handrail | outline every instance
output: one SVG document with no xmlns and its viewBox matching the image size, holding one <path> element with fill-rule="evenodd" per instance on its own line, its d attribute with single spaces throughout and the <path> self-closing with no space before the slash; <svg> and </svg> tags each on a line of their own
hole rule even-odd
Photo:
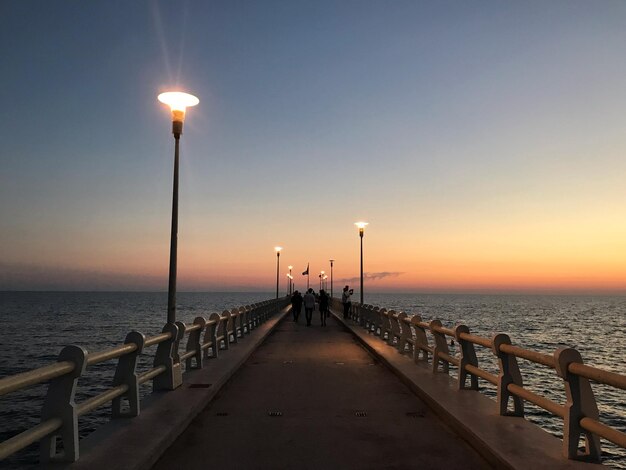
<svg viewBox="0 0 626 470">
<path fill-rule="evenodd" d="M 564 419 L 565 413 L 565 407 L 553 401 L 539 395 L 516 384 L 509 384 L 507 387 L 508 391 L 558 416 Z"/>
<path fill-rule="evenodd" d="M 143 373 L 138 376 L 138 382 L 140 385 L 156 377 L 167 370 L 167 366 L 161 365 L 153 368 Z"/>
<path fill-rule="evenodd" d="M 45 437 L 55 431 L 61 428 L 63 421 L 57 417 L 43 422 L 14 436 L 7 440 L 0 443 L 0 461 L 16 452 L 17 452 Z"/>
<path fill-rule="evenodd" d="M 626 434 L 608 426 L 592 418 L 585 417 L 581 419 L 579 424 L 583 429 L 596 434 L 603 438 L 608 440 L 617 445 L 626 448 Z"/>
<path fill-rule="evenodd" d="M 92 365 L 107 361 L 113 359 L 118 358 L 124 355 L 129 354 L 137 350 L 137 345 L 132 343 L 128 343 L 121 346 L 116 347 L 111 349 L 100 352 L 88 354 L 87 359 L 87 365 Z"/>
<path fill-rule="evenodd" d="M 471 364 L 465 365 L 465 370 L 470 373 L 478 377 L 482 378 L 486 380 L 494 385 L 498 385 L 498 377 Z"/>
<path fill-rule="evenodd" d="M 477 344 L 487 348 L 491 349 L 493 344 L 491 340 L 475 335 L 467 333 L 461 333 L 459 336 L 460 339 L 468 341 L 474 344 Z"/>
<path fill-rule="evenodd" d="M 500 346 L 501 351 L 515 356 L 521 358 L 553 368 L 555 368 L 555 362 L 553 356 L 552 356 L 529 350 L 516 346 L 504 344 Z"/>
<path fill-rule="evenodd" d="M 97 395 L 86 400 L 82 403 L 77 406 L 77 415 L 80 416 L 101 406 L 107 403 L 117 397 L 122 395 L 128 391 L 128 386 L 125 384 L 123 384 L 101 393 Z"/>
<path fill-rule="evenodd" d="M 570 363 L 568 367 L 569 372 L 588 379 L 593 380 L 596 382 L 608 385 L 625 390 L 626 390 L 626 376 L 587 365 L 579 363 Z"/>
<path fill-rule="evenodd" d="M 78 430 L 75 419 L 66 422 L 68 414 L 54 409 L 58 406 L 64 407 L 72 406 L 77 381 L 87 367 L 114 359 L 119 359 L 114 386 L 75 405 L 75 415 L 79 417 L 112 401 L 120 415 L 119 404 L 115 405 L 117 399 L 125 396 L 134 412 L 131 416 L 139 414 L 139 397 L 136 384 L 140 385 L 155 379 L 155 389 L 174 390 L 182 381 L 182 374 L 178 380 L 173 375 L 182 373 L 180 367 L 173 368 L 174 362 L 187 360 L 187 369 L 195 356 L 198 367 L 202 367 L 201 354 L 208 356 L 208 348 L 212 348 L 215 357 L 222 341 L 228 350 L 229 336 L 233 334 L 235 342 L 267 319 L 274 312 L 288 304 L 288 298 L 279 298 L 240 307 L 226 315 L 212 314 L 210 319 L 199 319 L 189 326 L 182 324 L 167 324 L 161 333 L 147 338 L 136 332 L 129 333 L 124 344 L 103 351 L 88 353 L 83 349 L 72 346 L 62 351 L 60 360 L 56 363 L 0 379 L 0 396 L 35 385 L 50 381 L 44 407 L 46 415 L 41 423 L 18 434 L 0 443 L 0 460 L 64 428 L 64 433 L 60 436 L 66 451 L 64 455 L 77 456 Z M 135 373 L 137 357 L 145 347 L 158 345 L 154 367 L 139 374 Z M 183 336 L 189 337 L 187 351 L 179 355 L 176 351 Z M 232 323 L 226 334 L 216 334 L 229 319 Z M 73 438 L 66 442 L 68 426 Z M 199 339 L 203 331 L 207 331 L 204 342 Z M 55 450 L 56 446 L 41 453 L 45 455 Z M 49 401 L 51 389 L 57 390 Z M 209 336 L 209 331 L 214 331 L 213 336 Z"/>
<path fill-rule="evenodd" d="M 36 369 L 0 379 L 0 396 L 34 385 L 59 377 L 72 372 L 75 367 L 74 363 L 67 361 L 63 361 Z"/>
<path fill-rule="evenodd" d="M 411 317 L 402 312 L 394 313 L 381 307 L 353 303 L 353 312 L 350 318 L 401 352 L 412 354 L 415 362 L 432 362 L 432 371 L 448 373 L 450 364 L 458 368 L 458 388 L 478 390 L 478 377 L 498 387 L 497 402 L 502 415 L 512 414 L 518 416 L 524 416 L 523 401 L 529 402 L 564 420 L 566 438 L 563 442 L 564 454 L 571 458 L 578 458 L 578 441 L 581 436 L 581 428 L 589 434 L 582 434 L 587 441 L 585 454 L 588 459 L 600 460 L 600 437 L 626 449 L 626 434 L 598 421 L 598 409 L 589 380 L 626 391 L 626 376 L 584 364 L 578 352 L 572 348 L 557 349 L 553 355 L 534 351 L 510 344 L 508 335 L 499 334 L 490 339 L 470 333 L 468 327 L 460 324 L 454 328 L 444 327 L 438 319 L 427 323 L 418 315 Z M 553 369 L 564 383 L 568 402 L 563 405 L 524 388 L 517 362 L 518 358 Z M 501 374 L 495 375 L 479 367 L 474 345 L 489 349 L 498 359 Z M 446 336 L 456 339 L 459 344 L 458 356 L 450 354 Z M 401 331 L 390 331 L 383 318 L 392 318 L 398 321 L 390 327 L 401 327 Z M 508 411 L 509 398 L 514 398 L 514 412 Z M 468 376 L 471 380 L 470 387 L 465 387 Z"/>
<path fill-rule="evenodd" d="M 147 347 L 153 345 L 161 343 L 171 338 L 171 333 L 161 333 L 163 334 L 156 335 L 152 337 L 146 338 L 144 345 Z"/>
</svg>

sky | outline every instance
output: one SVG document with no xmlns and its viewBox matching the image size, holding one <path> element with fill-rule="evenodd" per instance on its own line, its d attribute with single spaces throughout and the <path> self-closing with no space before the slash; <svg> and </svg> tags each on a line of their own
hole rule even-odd
<svg viewBox="0 0 626 470">
<path fill-rule="evenodd" d="M 312 286 L 333 257 L 335 289 L 348 282 L 358 288 L 360 242 L 354 221 L 368 220 L 364 241 L 365 290 L 377 292 L 626 292 L 626 1 L 448 1 L 292 0 L 272 1 L 18 1 L 0 2 L 0 102 L 0 290 L 167 290 L 173 160 L 173 142 L 169 112 L 156 98 L 159 92 L 175 89 L 196 94 L 201 103 L 188 111 L 181 142 L 178 289 L 191 291 L 274 290 L 276 279 L 275 245 L 283 246 L 280 269 L 281 290 L 286 289 L 287 265 L 294 265 L 296 289 L 305 286 L 302 272 L 310 262 Z"/>
</svg>

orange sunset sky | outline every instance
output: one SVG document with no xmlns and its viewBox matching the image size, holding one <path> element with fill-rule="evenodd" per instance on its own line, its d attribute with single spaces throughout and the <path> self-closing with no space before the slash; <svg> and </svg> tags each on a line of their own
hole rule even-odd
<svg viewBox="0 0 626 470">
<path fill-rule="evenodd" d="M 133 2 L 122 16 L 112 7 L 99 1 L 69 15 L 54 6 L 25 2 L 6 13 L 29 21 L 9 21 L 1 33 L 0 51 L 11 68 L 3 72 L 0 202 L 0 290 L 167 290 L 173 147 L 168 110 L 156 100 L 157 93 L 174 88 L 197 94 L 201 104 L 189 110 L 181 145 L 178 278 L 180 291 L 273 291 L 276 277 L 275 245 L 283 246 L 280 277 L 285 292 L 287 267 L 293 264 L 296 288 L 306 285 L 301 273 L 310 262 L 312 286 L 317 287 L 319 270 L 330 271 L 328 259 L 335 258 L 335 291 L 346 282 L 358 288 L 359 240 L 354 221 L 369 221 L 364 240 L 366 287 L 370 292 L 626 292 L 626 3 L 571 1 L 533 2 L 319 2 L 187 2 L 185 9 L 158 2 Z"/>
</svg>

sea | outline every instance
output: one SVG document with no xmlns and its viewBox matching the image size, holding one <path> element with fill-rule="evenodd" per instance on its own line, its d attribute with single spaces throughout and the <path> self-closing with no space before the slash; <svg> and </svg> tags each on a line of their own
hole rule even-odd
<svg viewBox="0 0 626 470">
<path fill-rule="evenodd" d="M 496 333 L 507 333 L 515 345 L 549 354 L 561 347 L 574 347 L 580 352 L 585 363 L 626 375 L 626 296 L 495 295 L 461 294 L 395 294 L 367 294 L 366 303 L 422 316 L 423 320 L 440 319 L 445 326 L 466 324 L 472 333 L 488 337 Z M 159 333 L 166 319 L 167 294 L 163 292 L 0 292 L 0 377 L 22 372 L 54 362 L 64 345 L 74 344 L 95 352 L 121 344 L 128 332 L 134 330 L 150 335 Z M 37 424 L 46 387 L 41 385 L 0 397 L 0 442 Z M 272 292 L 238 293 L 177 293 L 177 319 L 190 323 L 197 317 L 272 298 Z M 562 404 L 566 401 L 563 382 L 552 369 L 519 360 L 525 387 Z M 626 392 L 599 384 L 593 384 L 602 422 L 626 433 Z M 109 362 L 92 366 L 80 380 L 76 398 L 79 402 L 109 388 L 115 367 Z M 562 437 L 562 420 L 526 402 L 526 417 L 555 436 Z M 35 444 L 0 463 L 0 469 L 34 468 L 38 457 L 38 448 Z M 78 419 L 82 438 L 108 420 L 110 407 L 104 406 Z M 603 463 L 609 467 L 626 469 L 626 450 L 603 441 Z M 477 346 L 479 366 L 497 374 L 497 363 L 492 352 Z M 481 393 L 495 398 L 496 388 L 480 379 Z M 151 368 L 152 356 L 146 354 L 141 357 L 139 370 Z M 150 385 L 142 387 L 142 395 L 150 394 Z M 458 344 L 450 349 L 457 354 Z M 450 375 L 457 374 L 453 367 Z"/>
</svg>

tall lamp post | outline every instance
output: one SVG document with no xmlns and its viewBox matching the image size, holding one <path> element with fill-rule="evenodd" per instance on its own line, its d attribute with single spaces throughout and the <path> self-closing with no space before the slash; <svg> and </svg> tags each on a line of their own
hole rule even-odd
<svg viewBox="0 0 626 470">
<path fill-rule="evenodd" d="M 360 244 L 360 303 L 363 304 L 364 295 L 363 288 L 363 242 L 364 230 L 368 223 L 366 222 L 358 222 L 354 224 L 359 228 Z"/>
<path fill-rule="evenodd" d="M 176 292 L 177 270 L 177 244 L 178 222 L 178 199 L 179 177 L 179 142 L 182 131 L 187 107 L 191 107 L 196 105 L 200 102 L 196 96 L 181 92 L 166 92 L 158 95 L 158 100 L 170 107 L 173 122 L 172 129 L 175 141 L 172 211 L 171 228 L 170 251 L 168 294 L 167 322 L 173 324 L 176 320 Z"/>
<path fill-rule="evenodd" d="M 283 247 L 277 246 L 273 249 L 275 249 L 277 256 L 277 262 L 276 283 L 276 297 L 278 300 L 279 294 L 279 267 L 280 253 Z"/>
<path fill-rule="evenodd" d="M 333 267 L 334 259 L 330 259 L 330 293 L 331 299 L 333 296 Z"/>
<path fill-rule="evenodd" d="M 293 280 L 292 272 L 293 266 L 289 265 L 291 266 L 288 266 L 289 272 L 289 287 L 288 292 L 290 296 L 292 293 L 292 278 Z"/>
</svg>

